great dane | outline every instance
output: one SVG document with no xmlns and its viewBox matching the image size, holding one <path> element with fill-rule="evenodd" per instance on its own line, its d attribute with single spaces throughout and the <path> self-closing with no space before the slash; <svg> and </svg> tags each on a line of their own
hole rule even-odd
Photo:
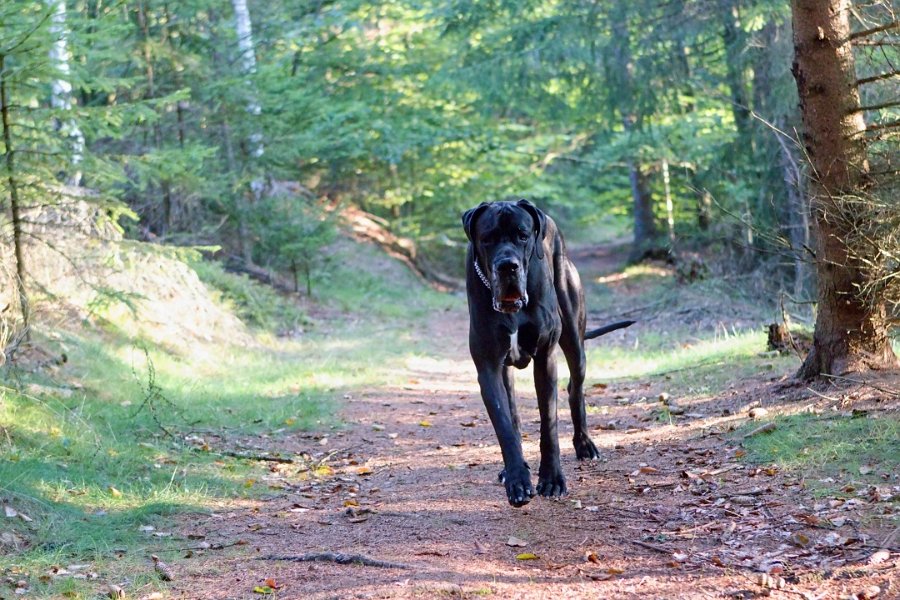
<svg viewBox="0 0 900 600">
<path fill-rule="evenodd" d="M 557 497 L 566 493 L 566 482 L 561 468 L 557 426 L 557 369 L 554 353 L 557 343 L 562 348 L 570 371 L 568 397 L 574 428 L 574 448 L 578 460 L 599 458 L 599 451 L 588 435 L 583 390 L 585 375 L 584 341 L 630 325 L 633 321 L 623 321 L 587 332 L 583 290 L 578 273 L 567 256 L 564 240 L 554 221 L 528 200 L 480 203 L 464 213 L 462 220 L 469 243 L 467 253 L 467 293 L 470 319 L 469 340 L 470 351 L 477 370 L 481 394 L 501 448 L 504 466 L 500 476 L 505 485 L 509 503 L 516 508 L 527 504 L 535 494 L 528 465 L 523 457 L 512 367 L 523 369 L 534 360 L 534 378 L 540 416 L 540 462 L 536 492 L 542 496 Z"/>
</svg>

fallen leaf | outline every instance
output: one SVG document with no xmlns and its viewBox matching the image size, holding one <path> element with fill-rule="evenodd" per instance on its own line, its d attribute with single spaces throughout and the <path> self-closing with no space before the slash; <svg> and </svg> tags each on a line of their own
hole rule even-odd
<svg viewBox="0 0 900 600">
<path fill-rule="evenodd" d="M 351 499 L 344 500 L 343 505 L 345 507 L 358 507 L 359 503 L 357 499 L 349 498 Z"/>
<path fill-rule="evenodd" d="M 880 587 L 876 585 L 870 585 L 863 590 L 857 593 L 855 596 L 861 600 L 872 600 L 876 598 L 880 595 L 881 591 Z"/>
<path fill-rule="evenodd" d="M 267 578 L 265 581 L 265 585 L 273 589 L 278 589 L 283 586 L 279 586 L 274 578 Z"/>
<path fill-rule="evenodd" d="M 890 558 L 890 552 L 885 549 L 881 549 L 874 553 L 869 557 L 868 562 L 871 565 L 875 565 L 880 564 L 886 561 Z"/>
<path fill-rule="evenodd" d="M 4 508 L 5 516 L 8 518 L 14 518 L 18 516 L 18 512 L 13 508 L 5 504 Z"/>
<path fill-rule="evenodd" d="M 869 465 L 861 465 L 859 468 L 859 473 L 863 475 L 867 475 L 873 471 L 873 467 Z"/>
<path fill-rule="evenodd" d="M 817 516 L 803 513 L 796 515 L 796 519 L 797 518 L 805 523 L 809 524 L 814 526 L 819 524 L 821 520 Z"/>
<path fill-rule="evenodd" d="M 266 595 L 272 594 L 276 591 L 274 589 L 268 586 L 255 586 L 252 591 L 257 594 L 261 594 Z"/>
<path fill-rule="evenodd" d="M 535 560 L 539 558 L 538 556 L 532 553 L 521 553 L 517 555 L 516 554 L 516 559 L 519 560 Z"/>
<path fill-rule="evenodd" d="M 108 489 L 110 493 L 113 497 L 119 498 L 123 496 L 122 492 L 113 486 L 109 486 Z"/>
<path fill-rule="evenodd" d="M 800 532 L 794 532 L 790 537 L 791 542 L 798 546 L 805 548 L 809 546 L 811 542 L 810 538 L 804 534 Z"/>
<path fill-rule="evenodd" d="M 507 546 L 514 547 L 523 547 L 527 546 L 527 542 L 514 536 L 510 536 L 506 543 Z"/>
<path fill-rule="evenodd" d="M 424 427 L 422 428 L 427 428 L 432 426 L 431 422 L 430 422 L 427 420 L 423 420 L 419 422 L 419 426 Z"/>
<path fill-rule="evenodd" d="M 615 567 L 608 567 L 606 570 L 607 573 L 611 575 L 619 575 L 625 573 L 625 570 L 621 568 Z"/>
<path fill-rule="evenodd" d="M 369 475 L 373 474 L 374 470 L 370 467 L 365 466 L 357 469 L 357 474 L 362 476 Z"/>
<path fill-rule="evenodd" d="M 599 556 L 593 551 L 585 551 L 585 561 L 594 563 L 599 565 L 600 561 Z"/>
<path fill-rule="evenodd" d="M 648 466 L 644 466 L 639 469 L 639 472 L 643 474 L 648 474 L 660 472 L 656 468 Z"/>
<path fill-rule="evenodd" d="M 673 559 L 677 562 L 683 562 L 687 560 L 688 556 L 687 554 L 678 552 L 674 552 L 672 556 Z"/>
</svg>

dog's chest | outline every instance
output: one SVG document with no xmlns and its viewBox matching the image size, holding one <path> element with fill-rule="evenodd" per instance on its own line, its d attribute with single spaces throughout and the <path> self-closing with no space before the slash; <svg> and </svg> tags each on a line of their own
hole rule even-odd
<svg viewBox="0 0 900 600">
<path fill-rule="evenodd" d="M 538 333 L 536 328 L 530 324 L 526 323 L 510 334 L 509 340 L 509 346 L 505 362 L 506 365 L 513 366 L 520 369 L 526 367 L 537 352 L 538 342 Z"/>
</svg>

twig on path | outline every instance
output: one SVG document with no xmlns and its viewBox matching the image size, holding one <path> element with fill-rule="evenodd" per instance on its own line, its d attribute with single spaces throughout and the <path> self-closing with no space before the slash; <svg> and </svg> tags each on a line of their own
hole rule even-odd
<svg viewBox="0 0 900 600">
<path fill-rule="evenodd" d="M 258 461 L 274 462 L 288 464 L 293 464 L 296 462 L 290 458 L 263 455 L 249 454 L 231 451 L 220 451 L 218 452 L 208 452 L 208 453 L 225 456 L 242 459 Z"/>
<path fill-rule="evenodd" d="M 744 435 L 744 440 L 759 434 L 766 433 L 774 431 L 777 427 L 774 421 L 765 424 L 751 431 Z"/>
<path fill-rule="evenodd" d="M 347 554 L 331 552 L 320 552 L 289 556 L 279 555 L 270 555 L 257 558 L 260 560 L 302 562 L 333 562 L 339 564 L 354 564 L 365 566 L 384 568 L 411 569 L 412 567 L 406 564 L 389 562 L 370 558 L 363 555 L 353 554 Z"/>
<path fill-rule="evenodd" d="M 823 374 L 822 375 L 830 379 L 845 381 L 877 390 L 897 398 L 900 398 L 900 391 L 876 385 L 868 381 L 851 378 L 837 375 Z"/>
<path fill-rule="evenodd" d="M 674 551 L 665 548 L 644 542 L 637 540 L 630 540 L 632 543 L 653 551 L 669 555 Z"/>
<path fill-rule="evenodd" d="M 813 389 L 807 386 L 806 389 L 810 392 L 817 396 L 826 400 L 836 402 L 840 402 L 840 399 L 824 394 Z"/>
</svg>

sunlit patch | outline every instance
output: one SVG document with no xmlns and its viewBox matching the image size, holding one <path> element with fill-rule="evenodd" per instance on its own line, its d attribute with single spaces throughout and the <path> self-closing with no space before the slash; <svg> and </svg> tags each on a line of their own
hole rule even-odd
<svg viewBox="0 0 900 600">
<path fill-rule="evenodd" d="M 672 274 L 672 270 L 666 267 L 650 264 L 642 264 L 627 268 L 627 269 L 621 272 L 600 276 L 594 279 L 595 283 L 607 284 L 619 282 L 630 279 L 641 277 L 670 277 Z"/>
</svg>

